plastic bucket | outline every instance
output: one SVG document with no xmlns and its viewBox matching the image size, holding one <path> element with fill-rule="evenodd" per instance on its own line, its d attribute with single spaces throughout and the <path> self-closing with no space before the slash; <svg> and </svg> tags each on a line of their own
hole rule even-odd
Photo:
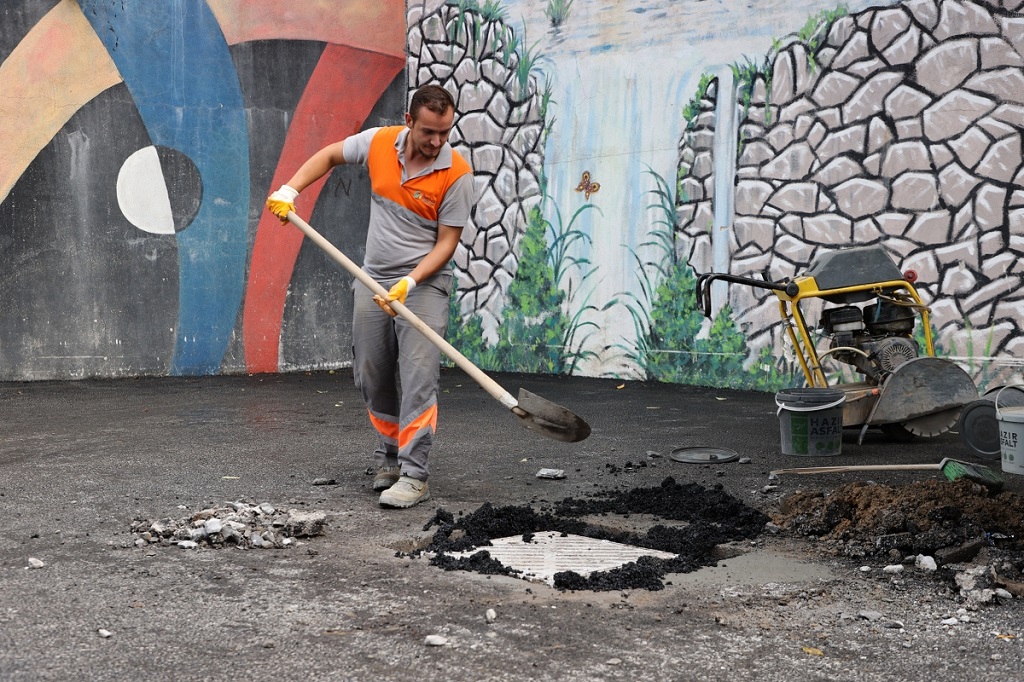
<svg viewBox="0 0 1024 682">
<path fill-rule="evenodd" d="M 999 426 L 999 438 L 1003 472 L 1024 475 L 1024 407 L 1020 406 L 1010 407 L 1000 407 L 1000 394 L 1008 387 L 1004 387 L 997 394 L 994 402 Z"/>
<path fill-rule="evenodd" d="M 844 391 L 825 388 L 783 389 L 776 393 L 777 414 L 780 424 L 782 454 L 802 456 L 833 456 L 841 454 L 843 424 L 842 419 L 845 396 Z"/>
<path fill-rule="evenodd" d="M 1024 387 L 1010 385 L 995 387 L 986 391 L 982 397 L 964 406 L 958 418 L 957 429 L 963 442 L 974 455 L 982 459 L 1001 460 L 1000 430 L 995 402 L 997 397 L 1001 408 L 1024 406 Z"/>
</svg>

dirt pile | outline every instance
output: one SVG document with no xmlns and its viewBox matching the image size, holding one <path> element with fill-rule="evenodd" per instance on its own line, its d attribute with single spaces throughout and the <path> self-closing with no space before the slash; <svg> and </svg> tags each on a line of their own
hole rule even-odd
<svg viewBox="0 0 1024 682">
<path fill-rule="evenodd" d="M 414 553 L 426 552 L 432 556 L 431 563 L 446 570 L 464 570 L 490 574 L 516 574 L 513 570 L 494 560 L 484 548 L 465 558 L 455 558 L 451 554 L 488 546 L 492 539 L 520 535 L 528 542 L 532 533 L 550 531 L 578 535 L 673 553 L 677 557 L 666 560 L 645 557 L 613 570 L 582 575 L 569 571 L 555 574 L 555 587 L 563 589 L 605 591 L 639 588 L 660 591 L 665 574 L 689 572 L 714 563 L 713 550 L 719 544 L 758 536 L 769 520 L 766 515 L 745 505 L 718 486 L 710 489 L 692 483 L 680 484 L 670 477 L 654 488 L 636 488 L 626 491 L 598 491 L 584 499 L 568 498 L 537 511 L 528 506 L 495 507 L 487 502 L 474 512 L 457 518 L 441 508 L 423 529 L 437 528 L 429 546 Z M 607 525 L 597 526 L 581 520 L 583 516 L 608 515 L 627 517 L 632 514 L 648 515 L 658 520 L 686 522 L 681 524 L 657 523 L 643 533 L 610 529 Z"/>
<path fill-rule="evenodd" d="M 796 492 L 782 500 L 779 513 L 773 518 L 774 523 L 790 533 L 817 537 L 819 549 L 829 553 L 853 557 L 884 556 L 899 560 L 910 554 L 941 554 L 946 550 L 977 542 L 990 546 L 1019 547 L 1024 527 L 1024 498 L 1012 492 L 989 494 L 984 487 L 964 480 L 953 482 L 927 480 L 896 487 L 860 482 L 843 485 L 828 495 L 813 491 Z"/>
<path fill-rule="evenodd" d="M 797 492 L 783 499 L 780 508 L 772 520 L 783 532 L 814 538 L 816 550 L 824 554 L 862 559 L 878 558 L 889 561 L 897 569 L 904 564 L 931 564 L 937 578 L 949 581 L 968 602 L 990 603 L 999 595 L 1024 597 L 1024 498 L 1013 492 L 991 493 L 982 486 L 965 480 L 952 482 L 929 480 L 896 487 L 870 483 L 853 483 L 845 485 L 826 495 L 820 492 Z"/>
</svg>

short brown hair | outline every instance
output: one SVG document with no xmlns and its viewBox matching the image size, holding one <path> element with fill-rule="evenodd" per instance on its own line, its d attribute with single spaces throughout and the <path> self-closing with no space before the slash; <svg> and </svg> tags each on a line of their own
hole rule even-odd
<svg viewBox="0 0 1024 682">
<path fill-rule="evenodd" d="M 418 89 L 414 94 L 410 103 L 409 114 L 415 120 L 420 109 L 424 107 L 436 114 L 443 115 L 447 113 L 449 109 L 455 109 L 455 103 L 451 94 L 441 86 L 435 85 L 427 85 Z"/>
</svg>

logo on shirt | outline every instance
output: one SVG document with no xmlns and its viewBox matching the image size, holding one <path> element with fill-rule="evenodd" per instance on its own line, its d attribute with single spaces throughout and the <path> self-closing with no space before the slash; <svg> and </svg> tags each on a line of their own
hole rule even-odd
<svg viewBox="0 0 1024 682">
<path fill-rule="evenodd" d="M 413 198 L 418 201 L 421 201 L 426 204 L 432 207 L 435 206 L 436 202 L 433 197 L 424 194 L 420 191 L 416 190 L 413 194 Z"/>
</svg>

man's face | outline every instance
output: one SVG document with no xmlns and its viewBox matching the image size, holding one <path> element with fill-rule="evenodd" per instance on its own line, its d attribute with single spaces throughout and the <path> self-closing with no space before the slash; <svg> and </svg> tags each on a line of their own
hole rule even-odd
<svg viewBox="0 0 1024 682">
<path fill-rule="evenodd" d="M 443 146 L 447 141 L 453 125 L 454 115 L 454 109 L 449 108 L 444 115 L 439 115 L 425 107 L 421 107 L 418 111 L 415 120 L 410 113 L 406 113 L 406 124 L 410 128 L 409 139 L 413 151 L 429 159 L 435 159 Z"/>
</svg>

